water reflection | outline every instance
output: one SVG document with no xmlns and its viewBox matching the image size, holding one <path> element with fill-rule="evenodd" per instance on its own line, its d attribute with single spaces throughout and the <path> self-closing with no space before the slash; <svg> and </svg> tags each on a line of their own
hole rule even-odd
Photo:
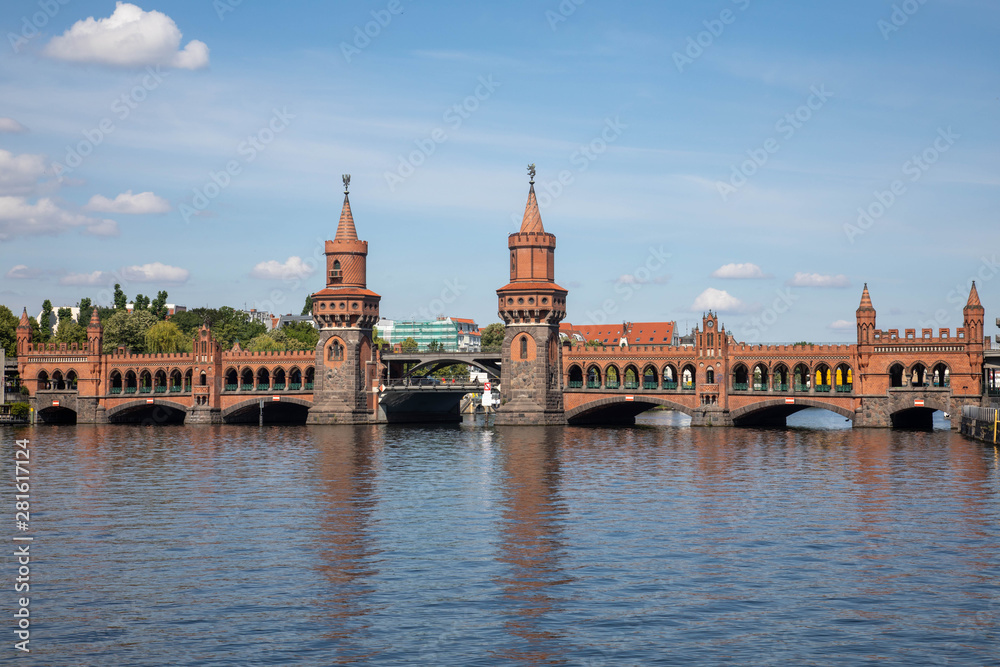
<svg viewBox="0 0 1000 667">
<path fill-rule="evenodd" d="M 322 637 L 330 643 L 334 651 L 329 660 L 335 664 L 350 664 L 373 657 L 374 651 L 369 637 L 371 605 L 368 599 L 375 590 L 370 580 L 378 574 L 378 550 L 375 545 L 373 513 L 378 500 L 376 485 L 381 437 L 378 428 L 345 426 L 315 429 L 318 486 L 316 544 L 318 568 L 327 584 L 316 592 L 314 615 L 317 628 L 323 628 Z"/>
<path fill-rule="evenodd" d="M 564 429 L 548 427 L 496 428 L 503 448 L 503 484 L 500 516 L 498 561 L 507 566 L 496 582 L 502 591 L 502 604 L 498 605 L 504 628 L 513 641 L 503 649 L 495 652 L 497 658 L 520 661 L 526 664 L 564 664 L 560 644 L 566 630 L 551 621 L 552 616 L 559 613 L 564 599 L 558 588 L 573 581 L 564 571 L 561 563 L 565 549 L 561 525 L 567 510 L 559 494 L 560 478 L 559 452 L 563 444 Z"/>
</svg>

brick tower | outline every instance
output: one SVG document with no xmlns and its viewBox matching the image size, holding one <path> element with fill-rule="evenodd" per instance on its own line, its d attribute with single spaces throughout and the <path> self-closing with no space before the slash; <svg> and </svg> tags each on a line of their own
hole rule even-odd
<svg viewBox="0 0 1000 667">
<path fill-rule="evenodd" d="M 501 368 L 501 404 L 495 418 L 495 424 L 565 424 L 562 388 L 561 354 L 559 340 L 559 322 L 565 317 L 567 290 L 554 283 L 554 266 L 555 236 L 544 231 L 534 191 L 534 164 L 529 168 L 530 186 L 526 207 L 520 231 L 509 235 L 508 243 L 510 254 L 510 283 L 497 290 L 500 316 L 506 325 Z"/>
<path fill-rule="evenodd" d="M 23 311 L 16 329 L 16 346 L 17 356 L 22 357 L 26 357 L 28 353 L 28 348 L 32 342 L 32 336 L 30 322 L 25 308 Z"/>
<path fill-rule="evenodd" d="M 320 332 L 317 348 L 314 400 L 308 419 L 310 424 L 365 423 L 373 420 L 376 406 L 372 386 L 377 378 L 376 361 L 373 356 L 373 329 L 379 318 L 379 295 L 367 289 L 366 268 L 368 243 L 358 239 L 349 200 L 350 175 L 344 175 L 345 196 L 341 216 L 334 240 L 326 242 L 326 287 L 312 295 L 312 316 Z"/>
</svg>

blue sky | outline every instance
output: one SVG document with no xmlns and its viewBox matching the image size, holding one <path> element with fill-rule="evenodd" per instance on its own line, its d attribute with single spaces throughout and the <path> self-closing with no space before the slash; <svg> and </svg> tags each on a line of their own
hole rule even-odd
<svg viewBox="0 0 1000 667">
<path fill-rule="evenodd" d="M 321 241 L 334 234 L 342 201 L 341 173 L 352 173 L 351 202 L 360 237 L 369 241 L 369 287 L 382 294 L 382 316 L 397 318 L 443 314 L 496 322 L 495 289 L 507 282 L 506 235 L 517 228 L 527 194 L 526 164 L 533 162 L 544 224 L 558 238 L 556 280 L 570 290 L 568 320 L 579 324 L 670 319 L 690 327 L 707 306 L 719 309 L 728 328 L 745 341 L 851 341 L 862 284 L 868 282 L 881 328 L 958 327 L 970 280 L 975 279 L 991 323 L 1000 292 L 999 211 L 1000 5 L 988 0 L 810 3 L 721 0 L 714 2 L 443 2 L 269 3 L 229 0 L 116 5 L 112 2 L 5 2 L 0 24 L 0 303 L 37 313 L 44 298 L 69 306 L 85 296 L 107 304 L 113 282 L 122 282 L 128 296 L 166 289 L 172 301 L 189 307 L 231 305 L 299 313 L 305 294 L 322 288 Z"/>
</svg>

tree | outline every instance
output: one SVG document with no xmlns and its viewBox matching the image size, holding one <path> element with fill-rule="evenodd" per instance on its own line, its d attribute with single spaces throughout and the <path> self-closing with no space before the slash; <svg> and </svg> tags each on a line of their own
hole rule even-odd
<svg viewBox="0 0 1000 667">
<path fill-rule="evenodd" d="M 373 343 L 376 347 L 380 349 L 384 347 L 388 347 L 390 342 L 380 337 L 377 327 L 373 327 L 372 334 Z"/>
<path fill-rule="evenodd" d="M 299 349 L 304 350 L 311 349 L 315 349 L 319 339 L 319 332 L 311 323 L 305 322 L 296 322 L 285 326 L 281 329 L 288 337 L 290 343 L 297 344 L 297 347 L 291 347 L 288 349 Z"/>
<path fill-rule="evenodd" d="M 85 328 L 91 319 L 94 307 L 90 298 L 84 298 L 78 303 L 79 311 L 77 322 Z"/>
<path fill-rule="evenodd" d="M 52 336 L 52 321 L 53 314 L 51 301 L 47 299 L 43 301 L 39 324 L 40 328 L 40 342 L 49 342 Z"/>
<path fill-rule="evenodd" d="M 436 340 L 434 340 L 429 343 L 427 347 L 428 351 L 443 351 L 443 346 Z"/>
<path fill-rule="evenodd" d="M 160 290 L 157 294 L 156 298 L 149 304 L 149 309 L 157 319 L 162 320 L 166 319 L 168 312 L 166 305 L 168 294 L 166 291 Z"/>
<path fill-rule="evenodd" d="M 150 301 L 149 297 L 145 296 L 141 294 L 137 294 L 134 300 L 133 309 L 134 311 L 143 310 L 149 310 Z"/>
<path fill-rule="evenodd" d="M 126 310 L 127 306 L 127 298 L 120 285 L 116 283 L 114 286 L 114 295 L 113 300 L 115 310 Z"/>
<path fill-rule="evenodd" d="M 413 352 L 418 350 L 419 346 L 416 340 L 412 337 L 408 337 L 401 342 L 401 347 L 402 351 L 407 352 Z"/>
<path fill-rule="evenodd" d="M 146 332 L 156 321 L 154 316 L 147 310 L 136 310 L 131 313 L 121 310 L 115 313 L 108 321 L 104 328 L 104 337 L 103 352 L 108 353 L 115 351 L 117 347 L 123 346 L 133 353 L 144 353 L 146 349 Z"/>
<path fill-rule="evenodd" d="M 198 308 L 173 315 L 170 320 L 179 326 L 188 338 L 192 338 L 207 318 L 212 331 L 212 335 L 222 345 L 223 349 L 230 349 L 236 340 L 249 341 L 258 336 L 267 332 L 266 327 L 259 322 L 252 320 L 248 314 L 227 306 L 218 309 Z"/>
<path fill-rule="evenodd" d="M 312 311 L 312 305 L 313 301 L 311 295 L 308 295 L 305 300 L 304 306 L 300 315 L 304 316 L 306 315 L 310 315 Z"/>
<path fill-rule="evenodd" d="M 500 350 L 503 344 L 505 333 L 505 326 L 501 323 L 492 323 L 482 330 L 481 335 L 481 348 L 484 350 Z"/>
<path fill-rule="evenodd" d="M 40 326 L 34 317 L 29 317 L 29 325 L 31 328 L 31 335 L 32 341 L 36 343 L 41 342 L 41 328 Z"/>
<path fill-rule="evenodd" d="M 82 325 L 72 319 L 70 308 L 59 308 L 59 322 L 54 339 L 55 343 L 65 343 L 68 345 L 75 342 L 79 345 L 85 344 L 87 339 L 86 330 Z"/>
<path fill-rule="evenodd" d="M 6 305 L 0 305 L 0 345 L 5 351 L 8 357 L 15 356 L 16 350 L 16 329 L 20 321 Z"/>
<path fill-rule="evenodd" d="M 158 321 L 145 332 L 145 344 L 147 353 L 175 353 L 190 351 L 191 341 L 180 329 L 175 323 L 168 321 Z"/>
<path fill-rule="evenodd" d="M 254 337 L 244 349 L 255 352 L 270 351 L 284 351 L 285 347 L 282 343 L 278 341 L 273 337 L 265 333 Z"/>
</svg>

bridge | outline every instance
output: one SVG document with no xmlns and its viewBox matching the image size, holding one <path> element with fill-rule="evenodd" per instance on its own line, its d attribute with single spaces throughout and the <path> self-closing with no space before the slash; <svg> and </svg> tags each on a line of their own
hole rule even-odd
<svg viewBox="0 0 1000 667">
<path fill-rule="evenodd" d="M 876 327 L 876 312 L 866 284 L 856 313 L 857 341 L 841 345 L 749 345 L 725 330 L 716 313 L 706 313 L 686 344 L 644 344 L 624 338 L 621 344 L 595 346 L 560 338 L 559 327 L 565 317 L 568 291 L 554 282 L 555 237 L 542 226 L 532 181 L 521 229 L 508 237 L 510 282 L 496 291 L 498 312 L 506 327 L 502 350 L 487 352 L 380 350 L 372 340 L 381 297 L 366 286 L 367 242 L 358 239 L 347 192 L 334 240 L 326 242 L 326 287 L 313 294 L 312 315 L 321 337 L 314 351 L 254 352 L 222 348 L 206 324 L 193 337 L 191 353 L 138 355 L 123 349 L 103 350 L 103 329 L 94 311 L 83 346 L 33 343 L 25 310 L 17 329 L 17 367 L 40 421 L 183 423 L 295 422 L 315 424 L 458 420 L 463 397 L 483 391 L 477 382 L 433 380 L 433 372 L 458 363 L 482 370 L 501 390 L 497 424 L 622 424 L 654 406 L 689 414 L 693 425 L 771 426 L 784 424 L 787 416 L 810 407 L 835 412 L 859 427 L 928 427 L 934 410 L 958 414 L 964 406 L 987 405 L 991 396 L 1000 395 L 1000 356 L 984 333 L 984 310 L 973 282 L 957 328 L 886 330 Z"/>
</svg>

